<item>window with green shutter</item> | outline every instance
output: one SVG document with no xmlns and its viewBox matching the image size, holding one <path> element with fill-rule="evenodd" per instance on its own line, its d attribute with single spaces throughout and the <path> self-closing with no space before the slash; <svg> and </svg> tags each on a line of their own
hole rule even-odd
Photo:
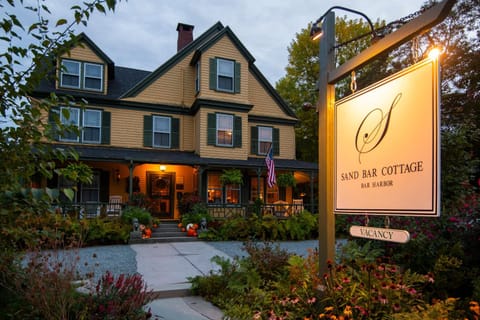
<svg viewBox="0 0 480 320">
<path fill-rule="evenodd" d="M 240 93 L 240 84 L 241 64 L 233 60 L 224 59 L 218 58 L 210 58 L 210 62 L 209 64 L 210 68 L 209 73 L 210 77 L 209 82 L 209 88 L 213 90 L 232 93 Z"/>
<path fill-rule="evenodd" d="M 279 155 L 279 129 L 271 127 L 263 126 L 256 126 L 251 128 L 251 137 L 250 141 L 251 145 L 251 154 L 260 155 L 266 155 L 268 152 L 271 144 L 273 147 L 273 151 L 274 155 Z"/>
<path fill-rule="evenodd" d="M 242 147 L 242 121 L 241 117 L 229 114 L 217 113 L 211 113 L 207 115 L 207 145 L 219 146 L 224 147 Z"/>
<path fill-rule="evenodd" d="M 56 140 L 64 142 L 73 142 L 93 144 L 110 144 L 110 128 L 111 114 L 100 109 L 86 109 L 82 111 L 80 108 L 72 107 L 54 107 L 50 109 L 49 116 L 49 123 L 51 126 L 51 131 L 52 137 Z M 56 121 L 58 121 L 64 126 L 71 127 L 68 131 L 64 130 L 61 134 Z M 76 127 L 77 132 L 73 131 Z"/>
<path fill-rule="evenodd" d="M 175 149 L 179 149 L 179 119 L 167 116 L 151 115 L 144 115 L 144 147 L 153 147 Z"/>
</svg>

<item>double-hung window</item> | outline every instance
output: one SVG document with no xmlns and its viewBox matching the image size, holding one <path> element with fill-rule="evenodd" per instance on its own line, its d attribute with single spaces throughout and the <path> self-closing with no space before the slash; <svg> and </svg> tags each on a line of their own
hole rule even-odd
<svg viewBox="0 0 480 320">
<path fill-rule="evenodd" d="M 99 110 L 84 110 L 83 115 L 83 142 L 88 143 L 101 143 L 101 125 L 102 123 L 101 118 L 102 112 Z"/>
<path fill-rule="evenodd" d="M 86 63 L 84 65 L 84 88 L 90 90 L 102 91 L 103 71 L 103 66 L 98 64 Z"/>
<path fill-rule="evenodd" d="M 267 154 L 273 142 L 273 128 L 269 127 L 258 127 L 258 146 L 259 154 Z"/>
<path fill-rule="evenodd" d="M 104 70 L 102 64 L 82 62 L 78 61 L 64 59 L 61 63 L 60 83 L 60 87 L 69 88 L 90 90 L 93 91 L 103 91 L 103 76 Z"/>
<path fill-rule="evenodd" d="M 217 89 L 223 91 L 234 92 L 234 61 L 221 59 L 218 59 L 217 66 Z"/>
<path fill-rule="evenodd" d="M 75 88 L 80 88 L 80 71 L 81 63 L 77 61 L 65 60 L 62 61 L 62 66 L 60 82 L 60 86 L 64 87 Z"/>
<path fill-rule="evenodd" d="M 62 124 L 70 128 L 60 135 L 60 141 L 69 142 L 79 142 L 81 136 L 82 143 L 102 143 L 102 110 L 97 110 L 87 109 L 82 112 L 79 108 L 65 107 L 61 107 L 60 114 L 60 120 Z M 80 132 L 80 136 L 74 130 L 76 127 Z"/>
<path fill-rule="evenodd" d="M 170 148 L 171 144 L 171 117 L 153 116 L 153 147 L 159 147 Z"/>
<path fill-rule="evenodd" d="M 234 119 L 233 115 L 221 114 L 216 114 L 217 118 L 216 119 L 216 134 L 217 140 L 216 144 L 222 146 L 233 146 L 233 125 Z"/>
<path fill-rule="evenodd" d="M 79 138 L 77 134 L 74 130 L 79 128 L 80 124 L 80 109 L 76 108 L 62 107 L 60 114 L 60 120 L 62 124 L 69 127 L 67 131 L 62 134 L 59 141 L 72 142 L 78 142 Z"/>
</svg>

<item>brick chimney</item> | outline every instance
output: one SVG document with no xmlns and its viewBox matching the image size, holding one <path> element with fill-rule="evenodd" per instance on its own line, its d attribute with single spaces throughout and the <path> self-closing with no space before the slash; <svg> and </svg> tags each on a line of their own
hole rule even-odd
<svg viewBox="0 0 480 320">
<path fill-rule="evenodd" d="M 186 46 L 193 41 L 193 32 L 194 26 L 192 25 L 184 24 L 182 23 L 178 23 L 177 28 L 178 33 L 177 48 L 177 52 L 184 48 Z"/>
</svg>

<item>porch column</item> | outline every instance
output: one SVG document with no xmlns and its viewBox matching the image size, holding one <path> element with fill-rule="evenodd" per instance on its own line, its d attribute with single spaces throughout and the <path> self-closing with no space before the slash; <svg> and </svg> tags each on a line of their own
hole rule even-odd
<svg viewBox="0 0 480 320">
<path fill-rule="evenodd" d="M 310 174 L 310 208 L 311 213 L 314 213 L 314 180 L 315 174 L 314 176 L 314 171 L 311 171 Z"/>
<path fill-rule="evenodd" d="M 129 202 L 133 201 L 132 200 L 133 192 L 133 171 L 134 167 L 133 160 L 130 160 L 129 169 Z"/>
<path fill-rule="evenodd" d="M 204 194 L 203 189 L 204 184 L 203 179 L 203 174 L 206 169 L 206 167 L 202 166 L 197 166 L 198 182 L 198 195 L 202 201 L 208 202 L 205 200 L 207 200 Z"/>
</svg>

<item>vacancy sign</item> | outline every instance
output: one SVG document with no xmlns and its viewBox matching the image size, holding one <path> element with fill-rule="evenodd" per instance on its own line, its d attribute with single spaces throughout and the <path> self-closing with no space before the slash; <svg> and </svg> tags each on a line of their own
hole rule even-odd
<svg viewBox="0 0 480 320">
<path fill-rule="evenodd" d="M 440 160 L 439 133 L 439 68 L 437 59 L 427 59 L 412 66 L 346 98 L 338 101 L 335 105 L 335 142 L 334 199 L 335 213 L 350 214 L 407 215 L 416 216 L 439 216 L 440 188 L 439 158 Z"/>
</svg>

